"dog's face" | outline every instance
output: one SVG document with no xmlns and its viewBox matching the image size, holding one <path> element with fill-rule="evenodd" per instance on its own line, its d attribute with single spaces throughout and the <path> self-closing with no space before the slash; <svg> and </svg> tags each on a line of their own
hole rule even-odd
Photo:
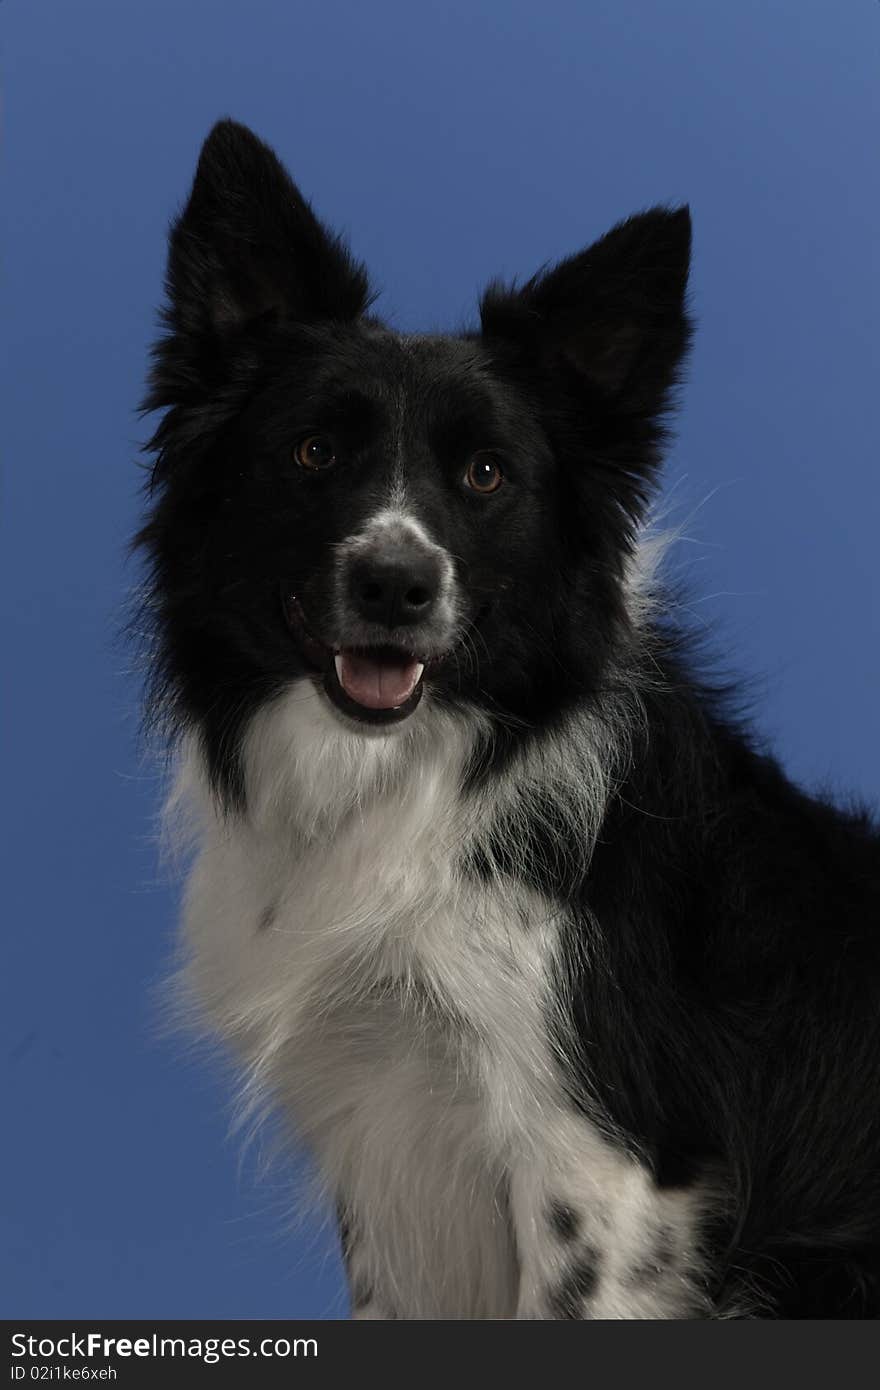
<svg viewBox="0 0 880 1390">
<path fill-rule="evenodd" d="M 205 144 L 189 203 L 170 235 L 168 335 L 158 346 L 149 406 L 168 408 L 155 437 L 157 502 L 142 536 L 153 563 L 153 598 L 161 639 L 156 689 L 180 719 L 197 724 L 221 782 L 250 714 L 288 685 L 304 679 L 335 717 L 365 734 L 429 717 L 432 703 L 475 705 L 503 722 L 534 723 L 595 689 L 628 619 L 622 586 L 633 535 L 657 465 L 663 411 L 689 336 L 684 302 L 689 240 L 688 213 L 656 210 L 623 224 L 585 252 L 514 292 L 493 286 L 482 300 L 482 332 L 453 337 L 401 337 L 369 314 L 365 274 L 314 217 L 271 152 L 243 128 L 225 121 Z"/>
<path fill-rule="evenodd" d="M 342 715 L 364 724 L 395 724 L 412 716 L 426 688 L 436 698 L 474 697 L 491 674 L 492 690 L 512 691 L 522 680 L 518 651 L 525 643 L 523 619 L 540 635 L 547 632 L 549 588 L 541 583 L 557 505 L 557 481 L 547 440 L 514 391 L 496 377 L 480 344 L 429 340 L 406 341 L 370 322 L 280 332 L 263 381 L 224 438 L 215 462 L 226 474 L 224 508 L 215 532 L 218 604 L 237 613 L 243 631 L 252 632 L 255 607 L 261 610 L 262 667 L 284 681 L 307 671 Z"/>
</svg>

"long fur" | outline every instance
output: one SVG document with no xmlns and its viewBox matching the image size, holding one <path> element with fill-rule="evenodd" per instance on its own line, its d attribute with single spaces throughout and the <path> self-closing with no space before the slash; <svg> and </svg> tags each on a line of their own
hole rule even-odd
<svg viewBox="0 0 880 1390">
<path fill-rule="evenodd" d="M 151 507 L 139 539 L 149 558 L 150 713 L 177 746 L 179 773 L 170 806 L 196 848 L 185 897 L 180 997 L 187 1020 L 228 1043 L 241 1063 L 245 1107 L 277 1106 L 315 1156 L 323 1200 L 337 1211 L 357 1317 L 874 1317 L 880 1312 L 880 950 L 880 841 L 866 813 L 847 813 L 799 792 L 698 674 L 656 579 L 660 544 L 645 527 L 674 391 L 691 334 L 685 298 L 690 230 L 686 210 L 651 209 L 518 290 L 493 285 L 482 302 L 482 331 L 455 339 L 399 338 L 371 316 L 365 272 L 318 222 L 268 147 L 227 121 L 208 137 L 189 202 L 172 229 L 165 336 L 157 349 L 148 406 L 161 409 Z M 349 650 L 392 672 L 420 655 L 426 671 L 401 709 L 359 707 L 344 677 Z M 356 563 L 378 576 L 424 573 L 427 556 L 438 577 L 404 619 L 389 605 L 386 631 L 359 611 Z M 503 481 L 483 496 L 469 483 L 468 458 Z M 305 468 L 298 440 L 322 438 L 321 470 Z"/>
</svg>

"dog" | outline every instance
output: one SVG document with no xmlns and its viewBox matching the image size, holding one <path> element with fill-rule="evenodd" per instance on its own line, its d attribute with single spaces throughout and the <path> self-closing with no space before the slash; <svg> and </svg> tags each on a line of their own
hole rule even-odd
<svg viewBox="0 0 880 1390">
<path fill-rule="evenodd" d="M 155 349 L 145 410 L 158 411 L 147 513 L 140 534 L 151 633 L 147 717 L 175 746 L 178 771 L 171 802 L 195 847 L 183 907 L 182 1000 L 192 1023 L 229 1045 L 241 1066 L 245 1107 L 276 1106 L 314 1157 L 322 1198 L 337 1215 L 355 1318 L 875 1318 L 880 1307 L 880 841 L 867 812 L 842 810 L 797 789 L 705 678 L 665 596 L 648 521 L 692 326 L 687 303 L 691 227 L 688 208 L 656 207 L 625 220 L 585 250 L 516 287 L 493 282 L 482 297 L 480 328 L 454 336 L 400 335 L 375 316 L 365 269 L 317 218 L 273 152 L 245 127 L 225 119 L 205 141 L 188 202 L 170 230 L 164 331 Z"/>
</svg>

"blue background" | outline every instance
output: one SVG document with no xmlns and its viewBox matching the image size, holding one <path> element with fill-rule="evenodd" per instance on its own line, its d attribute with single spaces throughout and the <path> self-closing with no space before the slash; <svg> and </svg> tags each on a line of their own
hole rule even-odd
<svg viewBox="0 0 880 1390">
<path fill-rule="evenodd" d="M 274 144 L 322 215 L 347 233 L 385 293 L 380 305 L 401 328 L 455 327 L 471 317 L 479 288 L 495 273 L 522 275 L 585 244 L 625 214 L 656 201 L 690 201 L 695 221 L 694 303 L 700 325 L 679 436 L 668 465 L 670 498 L 689 538 L 678 555 L 691 586 L 690 616 L 713 627 L 723 661 L 753 679 L 760 722 L 799 779 L 875 796 L 880 791 L 877 381 L 879 7 L 875 0 L 756 0 L 635 3 L 631 0 L 269 3 L 8 0 L 3 7 L 7 132 L 3 188 L 7 341 L 2 561 L 5 992 L 1 1015 L 5 1113 L 1 1312 L 8 1317 L 336 1316 L 346 1309 L 333 1236 L 313 1224 L 294 1229 L 289 1167 L 264 1165 L 265 1141 L 245 1155 L 229 1130 L 229 1079 L 219 1061 L 158 1037 L 152 991 L 169 958 L 177 891 L 159 872 L 153 834 L 162 778 L 138 745 L 138 685 L 129 654 L 113 640 L 138 573 L 123 557 L 138 509 L 138 446 L 147 432 L 135 415 L 161 282 L 165 225 L 190 183 L 200 141 L 219 114 L 234 114 Z"/>
</svg>

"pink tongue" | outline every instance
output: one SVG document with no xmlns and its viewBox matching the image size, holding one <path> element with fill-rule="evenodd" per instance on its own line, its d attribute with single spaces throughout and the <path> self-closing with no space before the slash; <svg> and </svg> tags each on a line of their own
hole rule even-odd
<svg viewBox="0 0 880 1390">
<path fill-rule="evenodd" d="M 408 660 L 370 657 L 368 654 L 344 649 L 337 660 L 337 671 L 341 685 L 347 695 L 358 704 L 371 709 L 388 709 L 397 707 L 404 703 L 412 693 L 421 674 L 421 664 L 414 659 Z"/>
</svg>

